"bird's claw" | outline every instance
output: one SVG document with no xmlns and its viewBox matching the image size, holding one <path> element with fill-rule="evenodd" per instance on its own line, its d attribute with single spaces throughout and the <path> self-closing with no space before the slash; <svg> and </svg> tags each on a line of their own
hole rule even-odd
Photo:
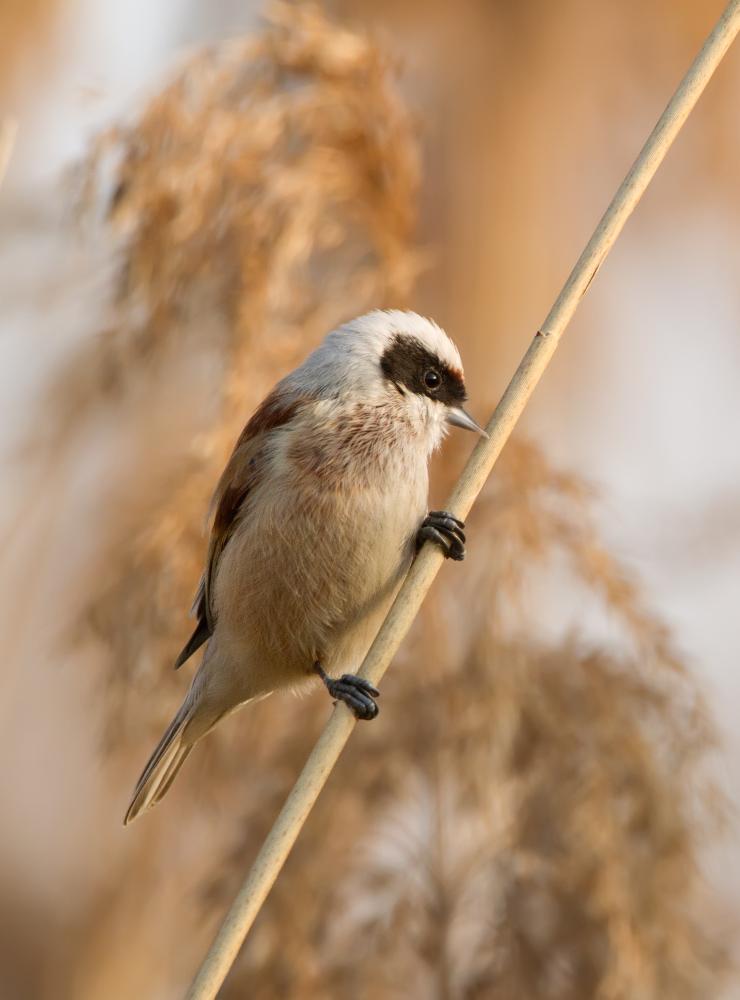
<svg viewBox="0 0 740 1000">
<path fill-rule="evenodd" d="M 464 522 L 445 511 L 431 511 L 423 521 L 417 534 L 417 550 L 426 541 L 432 541 L 439 545 L 445 557 L 458 561 L 464 560 L 465 554 L 465 543 Z"/>
<path fill-rule="evenodd" d="M 379 697 L 379 691 L 368 680 L 352 674 L 344 674 L 338 679 L 330 678 L 317 663 L 315 668 L 321 677 L 331 697 L 346 704 L 354 714 L 357 719 L 372 720 L 379 714 L 379 708 L 374 699 Z"/>
</svg>

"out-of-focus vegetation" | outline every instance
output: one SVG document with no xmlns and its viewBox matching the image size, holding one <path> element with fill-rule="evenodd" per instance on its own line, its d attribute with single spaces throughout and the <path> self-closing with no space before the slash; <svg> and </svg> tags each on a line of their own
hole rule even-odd
<svg viewBox="0 0 740 1000">
<path fill-rule="evenodd" d="M 204 561 L 203 519 L 214 484 L 249 413 L 284 372 L 295 366 L 328 331 L 348 316 L 407 298 L 420 262 L 410 248 L 418 182 L 418 155 L 407 114 L 393 89 L 384 58 L 365 38 L 329 25 L 313 8 L 274 7 L 271 25 L 259 38 L 224 43 L 194 56 L 133 126 L 100 137 L 83 178 L 83 199 L 94 202 L 98 173 L 114 160 L 109 219 L 120 240 L 112 326 L 74 358 L 56 388 L 55 401 L 64 421 L 87 393 L 93 408 L 101 395 L 125 391 L 140 367 L 159 364 L 169 351 L 209 352 L 216 367 L 220 410 L 175 474 L 150 501 L 153 508 L 133 545 L 129 534 L 114 539 L 109 572 L 89 610 L 93 626 L 113 645 L 117 668 L 113 675 L 117 714 L 124 699 L 141 722 L 142 689 L 161 692 L 161 669 L 173 660 L 188 605 Z"/>
<path fill-rule="evenodd" d="M 44 57 L 48 57 L 48 45 L 61 4 L 56 0 L 3 0 L 0 10 L 0 93 L 6 96 L 20 93 L 24 85 L 29 83 L 33 72 L 38 70 Z"/>
<path fill-rule="evenodd" d="M 428 252 L 448 233 L 452 247 L 466 235 L 447 213 L 466 199 L 464 177 L 454 176 L 451 196 L 435 155 L 446 133 L 420 129 L 402 100 L 388 40 L 380 44 L 359 25 L 363 4 L 352 4 L 352 19 L 304 4 L 277 6 L 255 36 L 220 43 L 194 53 L 137 114 L 99 136 L 77 174 L 82 233 L 106 260 L 104 323 L 56 364 L 37 419 L 29 422 L 29 455 L 43 470 L 43 482 L 15 525 L 19 531 L 69 490 L 69 469 L 87 449 L 104 454 L 103 474 L 74 480 L 84 496 L 69 521 L 26 539 L 28 572 L 12 597 L 30 601 L 43 576 L 51 533 L 91 532 L 91 553 L 62 598 L 54 642 L 94 694 L 72 726 L 94 728 L 103 786 L 96 809 L 65 792 L 60 824 L 83 812 L 98 859 L 79 871 L 73 900 L 36 903 L 9 871 L 2 871 L 3 980 L 8 997 L 174 997 L 193 969 L 327 716 L 325 693 L 298 701 L 276 696 L 240 714 L 202 744 L 168 801 L 124 836 L 118 829 L 130 784 L 188 682 L 169 668 L 189 628 L 186 615 L 204 555 L 203 521 L 211 489 L 242 422 L 272 384 L 341 320 L 379 305 L 419 305 L 418 293 L 461 320 L 478 308 L 477 322 L 449 325 L 482 388 L 480 361 L 496 361 L 502 346 L 478 338 L 488 290 L 464 287 L 451 259 Z M 651 612 L 634 577 L 601 541 L 594 524 L 595 493 L 579 477 L 553 467 L 539 446 L 520 440 L 510 445 L 471 517 L 468 561 L 444 570 L 384 686 L 380 721 L 356 732 L 273 892 L 224 990 L 224 997 L 491 998 L 697 1000 L 718 995 L 728 976 L 727 942 L 700 873 L 700 850 L 717 829 L 722 806 L 705 767 L 716 736 L 701 695 L 667 627 Z M 473 5 L 455 29 L 471 44 L 472 69 L 488 79 L 472 35 L 494 13 L 535 54 L 549 36 L 530 31 L 533 4 L 518 5 L 519 14 Z M 609 625 L 604 638 L 547 633 L 542 604 L 555 591 L 565 604 L 594 608 Z M 483 93 L 471 96 L 459 120 L 442 108 L 439 119 L 465 151 Z M 511 82 L 499 124 L 533 109 L 533 94 Z M 451 442 L 436 467 L 437 483 L 450 482 L 461 460 Z M 481 268 L 505 259 L 505 241 L 482 249 Z M 535 172 L 509 148 L 503 170 Z M 629 10 L 611 15 L 629 39 Z M 408 45 L 409 23 L 396 27 Z"/>
</svg>

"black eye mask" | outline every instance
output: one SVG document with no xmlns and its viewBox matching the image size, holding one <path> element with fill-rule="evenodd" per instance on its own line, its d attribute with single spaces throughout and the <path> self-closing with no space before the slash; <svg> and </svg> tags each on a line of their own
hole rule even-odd
<svg viewBox="0 0 740 1000">
<path fill-rule="evenodd" d="M 431 351 L 418 339 L 410 335 L 397 333 L 381 357 L 380 365 L 385 377 L 395 385 L 399 392 L 406 390 L 426 396 L 450 406 L 460 405 L 466 400 L 467 396 L 461 371 L 452 368 Z"/>
</svg>

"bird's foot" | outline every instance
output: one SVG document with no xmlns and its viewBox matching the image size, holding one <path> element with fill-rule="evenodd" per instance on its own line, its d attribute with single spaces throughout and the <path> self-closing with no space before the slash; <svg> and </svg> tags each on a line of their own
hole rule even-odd
<svg viewBox="0 0 740 1000">
<path fill-rule="evenodd" d="M 374 699 L 379 696 L 379 692 L 368 680 L 352 674 L 344 674 L 340 679 L 335 679 L 326 674 L 318 661 L 314 666 L 314 670 L 320 676 L 330 695 L 337 701 L 341 701 L 349 707 L 357 719 L 368 720 L 374 719 L 378 715 L 379 709 Z"/>
<path fill-rule="evenodd" d="M 465 554 L 465 543 L 464 522 L 445 511 L 431 511 L 423 521 L 417 534 L 417 551 L 426 540 L 432 541 L 440 546 L 445 557 L 458 561 L 464 560 Z"/>
</svg>

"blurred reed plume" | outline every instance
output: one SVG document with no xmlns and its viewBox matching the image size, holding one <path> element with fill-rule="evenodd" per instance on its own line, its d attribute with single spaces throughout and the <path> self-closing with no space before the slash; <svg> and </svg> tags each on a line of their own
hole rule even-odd
<svg viewBox="0 0 740 1000">
<path fill-rule="evenodd" d="M 553 469 L 533 443 L 512 443 L 470 521 L 471 552 L 462 579 L 449 571 L 416 625 L 405 662 L 386 678 L 382 708 L 389 737 L 378 727 L 353 737 L 334 784 L 316 810 L 265 907 L 227 996 L 303 996 L 499 998 L 696 998 L 715 995 L 728 972 L 725 951 L 698 870 L 698 849 L 717 829 L 723 810 L 719 795 L 702 779 L 702 762 L 714 741 L 712 723 L 664 625 L 643 606 L 635 580 L 601 545 L 591 517 L 592 492 L 580 479 Z M 616 627 L 614 639 L 597 645 L 576 636 L 546 639 L 539 626 L 532 588 L 558 565 L 561 585 L 598 604 Z M 246 843 L 237 853 L 241 859 L 257 848 L 252 831 L 258 820 L 250 807 L 244 819 Z"/>
<path fill-rule="evenodd" d="M 275 5 L 265 31 L 257 38 L 223 44 L 195 55 L 131 127 L 113 129 L 98 139 L 83 182 L 85 202 L 92 204 L 103 180 L 110 186 L 110 221 L 121 235 L 112 325 L 93 347 L 94 356 L 74 359 L 74 371 L 97 382 L 61 394 L 78 408 L 81 399 L 131 384 L 137 369 L 173 349 L 214 352 L 220 408 L 207 422 L 213 431 L 198 437 L 180 472 L 167 481 L 138 539 L 120 538 L 121 551 L 111 556 L 109 581 L 89 612 L 95 628 L 114 646 L 118 700 L 134 691 L 135 715 L 140 717 L 142 687 L 171 663 L 184 626 L 179 610 L 188 607 L 203 562 L 202 524 L 211 490 L 246 416 L 281 374 L 290 368 L 333 326 L 370 306 L 405 300 L 420 262 L 408 245 L 414 222 L 419 163 L 409 117 L 395 93 L 385 59 L 367 39 L 332 26 L 312 6 Z M 112 182 L 105 174 L 112 160 Z"/>
<path fill-rule="evenodd" d="M 464 567 L 446 567 L 385 684 L 379 722 L 357 731 L 265 906 L 224 992 L 224 997 L 481 998 L 699 1000 L 716 994 L 728 974 L 722 940 L 699 874 L 699 852 L 719 810 L 701 769 L 715 738 L 700 697 L 666 627 L 646 609 L 637 584 L 600 541 L 593 522 L 592 491 L 578 478 L 553 468 L 536 445 L 512 443 L 470 519 L 470 554 Z M 52 389 L 40 438 L 62 481 L 65 455 L 104 439 L 108 472 L 95 481 L 96 549 L 75 608 L 77 650 L 90 645 L 96 668 L 107 754 L 100 756 L 118 803 L 105 798 L 104 836 L 110 844 L 137 769 L 182 696 L 187 679 L 170 671 L 188 629 L 186 614 L 204 558 L 203 520 L 211 490 L 245 418 L 270 386 L 335 324 L 372 306 L 405 304 L 424 257 L 413 245 L 420 170 L 417 142 L 388 60 L 368 37 L 333 24 L 314 6 L 278 4 L 259 35 L 197 52 L 131 123 L 100 135 L 80 178 L 90 237 L 110 255 L 108 321 L 66 361 Z M 249 709 L 206 740 L 165 805 L 128 833 L 44 959 L 50 970 L 36 995 L 81 998 L 173 995 L 197 966 L 212 927 L 268 828 L 327 714 L 324 691 L 301 701 L 277 696 Z M 543 609 L 557 597 L 577 626 L 569 636 L 545 627 Z M 610 628 L 586 635 L 595 608 Z M 439 472 L 449 476 L 455 450 L 447 448 Z"/>
</svg>

